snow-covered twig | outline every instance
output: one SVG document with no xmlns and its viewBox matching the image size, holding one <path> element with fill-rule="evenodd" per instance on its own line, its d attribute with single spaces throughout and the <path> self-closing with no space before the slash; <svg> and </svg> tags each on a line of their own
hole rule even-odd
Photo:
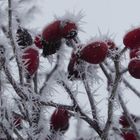
<svg viewBox="0 0 140 140">
<path fill-rule="evenodd" d="M 42 87 L 40 89 L 39 93 L 41 96 L 44 90 L 47 85 L 47 83 L 54 73 L 55 73 L 59 66 L 59 55 L 57 55 L 57 61 L 52 71 L 47 75 L 46 76 L 45 80 Z"/>
<path fill-rule="evenodd" d="M 99 122 L 97 115 L 97 110 L 96 106 L 95 101 L 92 95 L 91 90 L 89 86 L 88 81 L 85 79 L 83 79 L 83 83 L 88 97 L 88 99 L 90 103 L 91 110 L 93 118 L 93 119 L 95 122 L 97 127 L 101 129 L 100 127 Z M 86 77 L 85 75 L 84 77 Z"/>
<path fill-rule="evenodd" d="M 8 30 L 10 30 L 8 32 L 11 44 L 13 48 L 13 51 L 15 55 L 18 67 L 19 72 L 20 84 L 23 85 L 24 83 L 23 75 L 23 71 L 20 60 L 18 55 L 19 55 L 17 50 L 13 35 L 13 31 L 12 27 L 13 29 L 12 22 L 12 1 L 10 0 L 8 0 L 8 28 L 9 26 Z"/>
<path fill-rule="evenodd" d="M 74 111 L 74 107 L 69 105 L 65 105 L 52 102 L 53 101 L 49 102 L 45 102 L 41 101 L 39 103 L 43 106 L 49 106 L 57 108 L 61 108 L 66 109 L 72 111 Z"/>
<path fill-rule="evenodd" d="M 117 91 L 118 86 L 121 79 L 121 76 L 119 66 L 120 66 L 119 63 L 119 58 L 117 55 L 116 58 L 114 61 L 114 66 L 116 71 L 115 76 L 115 80 L 113 82 L 113 86 L 111 90 L 111 94 L 108 101 L 108 114 L 107 121 L 105 125 L 105 129 L 104 127 L 102 138 L 106 140 L 108 139 L 108 134 L 112 123 L 113 109 L 114 105 L 114 101 Z"/>
</svg>

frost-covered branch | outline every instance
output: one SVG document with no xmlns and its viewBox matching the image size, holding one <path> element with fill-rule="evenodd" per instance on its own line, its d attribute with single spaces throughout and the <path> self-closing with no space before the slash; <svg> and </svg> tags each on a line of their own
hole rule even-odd
<svg viewBox="0 0 140 140">
<path fill-rule="evenodd" d="M 112 122 L 113 112 L 114 102 L 117 91 L 118 86 L 121 79 L 120 69 L 119 66 L 120 68 L 119 61 L 119 57 L 116 56 L 116 59 L 114 61 L 114 66 L 116 71 L 115 76 L 115 80 L 113 82 L 113 86 L 110 93 L 111 93 L 111 94 L 108 101 L 108 115 L 107 122 L 106 122 L 102 137 L 103 138 L 106 140 L 107 138 L 108 140 L 108 135 Z"/>
<path fill-rule="evenodd" d="M 74 107 L 69 105 L 65 105 L 52 102 L 53 101 L 49 102 L 45 102 L 41 101 L 39 103 L 43 106 L 51 106 L 52 107 L 65 109 L 69 110 L 74 111 Z"/>
<path fill-rule="evenodd" d="M 27 97 L 19 86 L 14 79 L 11 74 L 8 68 L 6 63 L 5 52 L 3 52 L 3 53 L 0 57 L 1 62 L 2 66 L 2 68 L 3 68 L 5 73 L 7 77 L 7 78 L 13 87 L 17 94 L 17 95 L 23 99 L 27 100 Z M 4 47 L 3 48 L 4 50 Z"/>
<path fill-rule="evenodd" d="M 45 80 L 42 87 L 40 89 L 39 94 L 41 95 L 46 87 L 47 85 L 47 83 L 54 73 L 55 73 L 59 66 L 59 53 L 57 56 L 57 60 L 55 65 L 51 72 L 50 73 L 46 75 Z"/>
<path fill-rule="evenodd" d="M 0 122 L 0 126 L 5 134 L 8 140 L 14 140 L 14 139 L 11 135 L 8 130 L 3 124 L 3 123 Z"/>
<path fill-rule="evenodd" d="M 90 105 L 93 118 L 93 119 L 95 122 L 97 127 L 101 129 L 100 127 L 98 118 L 97 113 L 97 109 L 94 98 L 92 95 L 91 90 L 89 86 L 88 81 L 85 79 L 83 79 L 83 83 L 87 94 Z M 86 76 L 85 75 L 85 77 L 86 77 Z"/>
<path fill-rule="evenodd" d="M 122 77 L 122 81 L 126 86 L 127 87 L 135 94 L 140 98 L 140 92 L 133 86 L 132 85 L 129 81 L 128 83 L 128 80 L 126 78 Z M 104 63 L 111 72 L 115 72 L 114 71 L 107 62 L 106 60 Z"/>
<path fill-rule="evenodd" d="M 132 92 L 133 90 L 133 94 L 134 92 L 140 99 L 140 92 L 135 88 L 133 88 L 135 87 L 131 85 L 126 78 L 123 78 L 123 81 L 126 87 L 128 87 Z"/>
<path fill-rule="evenodd" d="M 13 32 L 12 17 L 12 0 L 8 0 L 8 32 L 11 44 L 13 48 L 13 51 L 16 58 L 18 68 L 19 72 L 20 84 L 23 85 L 24 83 L 23 75 L 23 71 L 21 63 L 19 56 L 19 54 L 17 50 L 15 40 L 14 42 Z"/>
<path fill-rule="evenodd" d="M 78 103 L 74 96 L 74 95 L 70 89 L 64 81 L 59 81 L 59 82 L 64 88 L 70 97 L 73 102 L 73 106 L 76 112 L 78 112 L 81 116 L 81 118 L 87 122 L 91 127 L 95 129 L 95 130 L 99 135 L 100 137 L 102 135 L 102 131 L 97 124 L 97 121 L 96 123 L 97 120 L 93 120 L 91 119 L 83 112 Z"/>
</svg>

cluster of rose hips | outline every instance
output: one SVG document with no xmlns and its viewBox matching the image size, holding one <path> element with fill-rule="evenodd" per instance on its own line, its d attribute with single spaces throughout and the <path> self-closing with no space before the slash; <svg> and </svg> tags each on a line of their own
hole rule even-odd
<svg viewBox="0 0 140 140">
<path fill-rule="evenodd" d="M 131 59 L 128 66 L 128 70 L 129 72 L 134 78 L 139 79 L 140 79 L 140 28 L 137 28 L 133 29 L 127 33 L 124 37 L 123 42 L 125 46 L 125 47 L 129 48 L 130 52 L 130 59 Z"/>
<path fill-rule="evenodd" d="M 68 45 L 67 41 L 71 41 L 71 40 L 77 43 L 76 38 L 76 37 L 78 33 L 78 28 L 77 24 L 69 20 L 56 20 L 44 28 L 41 34 L 35 37 L 34 41 L 29 33 L 26 29 L 20 27 L 17 31 L 17 42 L 19 46 L 23 46 L 21 47 L 22 57 L 22 61 L 25 67 L 26 71 L 26 75 L 29 77 L 33 76 L 36 73 L 39 66 L 39 55 L 38 48 L 43 50 L 41 54 L 45 57 L 54 54 L 59 50 L 62 45 L 63 41 L 62 40 L 64 39 Z M 96 40 L 84 45 L 83 44 L 77 45 L 77 48 L 74 48 L 68 65 L 68 69 L 69 77 L 80 78 L 84 72 L 84 68 L 82 66 L 85 62 L 91 64 L 99 64 L 103 62 L 106 58 L 108 56 L 110 56 L 113 51 L 117 49 L 116 45 L 115 44 L 112 40 L 108 39 L 104 40 Z M 138 79 L 140 79 L 140 28 L 137 28 L 127 33 L 124 37 L 124 38 L 123 42 L 126 47 L 130 49 L 130 56 L 131 60 L 128 66 L 128 70 L 130 74 L 134 77 Z M 69 125 L 69 114 L 67 110 L 58 108 L 54 112 L 51 117 L 50 124 L 50 131 L 55 132 L 59 131 L 63 133 L 68 129 Z M 131 139 L 132 140 L 136 140 L 135 136 L 129 133 L 123 133 L 122 136 L 123 136 L 125 140 L 129 140 L 130 137 Z M 125 127 L 122 122 L 120 119 L 120 124 Z M 34 47 L 33 42 L 35 45 Z M 18 123 L 19 125 L 19 120 Z"/>
</svg>

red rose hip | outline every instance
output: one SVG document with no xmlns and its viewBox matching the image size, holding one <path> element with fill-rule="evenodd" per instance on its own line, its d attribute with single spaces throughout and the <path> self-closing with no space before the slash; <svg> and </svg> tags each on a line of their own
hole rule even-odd
<svg viewBox="0 0 140 140">
<path fill-rule="evenodd" d="M 86 46 L 81 50 L 80 54 L 81 56 L 79 57 L 89 63 L 94 64 L 98 64 L 102 63 L 105 59 L 107 55 L 108 51 L 108 47 L 106 43 L 105 42 L 97 41 L 92 43 L 91 43 Z"/>
<path fill-rule="evenodd" d="M 22 60 L 26 70 L 27 74 L 29 74 L 31 76 L 37 71 L 39 64 L 39 54 L 37 50 L 35 48 L 31 47 L 26 49 L 25 49 L 22 55 Z"/>
<path fill-rule="evenodd" d="M 62 131 L 60 132 L 65 131 L 68 129 L 69 125 L 69 115 L 67 110 L 58 108 L 58 109 L 55 110 L 52 115 L 50 120 L 51 130 L 54 131 Z"/>
<path fill-rule="evenodd" d="M 136 28 L 132 30 L 127 33 L 126 34 L 123 39 L 123 42 L 126 47 L 130 49 L 132 49 L 136 48 L 140 46 L 140 28 Z"/>
<path fill-rule="evenodd" d="M 129 62 L 128 69 L 129 72 L 131 76 L 137 79 L 140 79 L 140 59 L 135 59 L 137 58 L 133 59 Z"/>
</svg>

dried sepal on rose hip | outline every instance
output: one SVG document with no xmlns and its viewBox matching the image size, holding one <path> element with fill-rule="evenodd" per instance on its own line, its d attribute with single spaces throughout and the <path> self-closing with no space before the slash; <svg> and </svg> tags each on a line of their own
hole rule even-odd
<svg viewBox="0 0 140 140">
<path fill-rule="evenodd" d="M 80 54 L 80 58 L 85 61 L 92 64 L 98 64 L 102 63 L 105 59 L 108 53 L 108 47 L 106 43 L 102 41 L 95 41 L 87 45 L 81 50 Z"/>
<path fill-rule="evenodd" d="M 76 24 L 77 23 L 71 22 L 73 21 L 65 20 L 67 21 L 62 21 L 61 23 L 62 33 L 62 37 L 68 39 L 72 39 L 76 37 L 78 33 L 78 28 Z"/>
<path fill-rule="evenodd" d="M 28 31 L 28 30 L 22 27 L 19 27 L 17 30 L 16 34 L 17 42 L 19 46 L 25 46 L 23 47 L 31 46 L 33 44 L 33 40 L 31 35 Z"/>
<path fill-rule="evenodd" d="M 130 61 L 128 65 L 128 71 L 132 77 L 137 78 L 135 79 L 140 79 L 140 59 L 136 58 L 135 58 L 131 60 Z"/>
<path fill-rule="evenodd" d="M 53 113 L 51 116 L 50 123 L 50 130 L 53 132 L 57 132 L 58 131 L 63 133 L 68 130 L 69 126 L 69 119 L 70 117 L 68 111 L 65 109 L 57 108 Z"/>
<path fill-rule="evenodd" d="M 108 48 L 108 57 L 114 58 L 119 51 L 119 49 L 116 45 L 114 41 L 111 39 L 106 39 L 105 42 L 107 44 Z"/>
<path fill-rule="evenodd" d="M 33 47 L 27 47 L 29 48 L 25 48 L 23 51 L 22 56 L 23 67 L 24 66 L 26 74 L 29 76 L 31 76 L 35 74 L 36 73 L 39 66 L 39 53 L 37 49 Z"/>
<path fill-rule="evenodd" d="M 130 49 L 134 49 L 140 47 L 140 27 L 133 29 L 125 34 L 124 39 L 123 37 L 123 42 L 126 47 Z"/>
<path fill-rule="evenodd" d="M 106 39 L 105 41 L 106 45 L 107 43 L 108 49 L 113 50 L 117 48 L 117 47 L 114 41 L 110 39 Z"/>
<path fill-rule="evenodd" d="M 140 58 L 140 47 L 135 49 L 130 50 L 130 56 L 131 60 L 133 58 Z"/>
</svg>

